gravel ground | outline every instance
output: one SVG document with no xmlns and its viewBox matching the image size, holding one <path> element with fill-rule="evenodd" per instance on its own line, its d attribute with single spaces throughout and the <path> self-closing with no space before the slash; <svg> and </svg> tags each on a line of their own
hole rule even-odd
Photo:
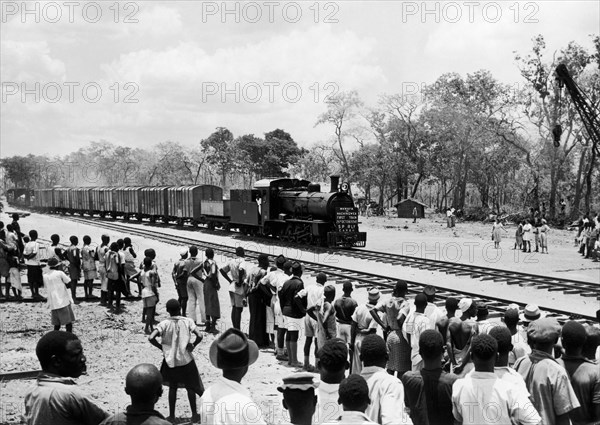
<svg viewBox="0 0 600 425">
<path fill-rule="evenodd" d="M 550 233 L 550 254 L 523 256 L 512 251 L 514 228 L 510 229 L 500 251 L 493 250 L 490 239 L 491 229 L 490 225 L 458 223 L 455 229 L 446 229 L 444 217 L 438 216 L 422 220 L 415 224 L 409 220 L 394 218 L 362 218 L 362 229 L 368 231 L 368 249 L 486 265 L 493 267 L 585 280 L 600 284 L 600 270 L 597 263 L 582 260 L 573 247 L 574 232 L 556 230 Z M 76 321 L 74 331 L 82 341 L 88 364 L 88 374 L 78 379 L 81 389 L 107 410 L 112 412 L 124 408 L 129 402 L 123 389 L 126 372 L 137 363 L 147 362 L 159 365 L 162 358 L 161 352 L 148 344 L 141 322 L 141 301 L 126 301 L 123 314 L 113 315 L 96 303 L 83 303 L 74 306 Z M 173 228 L 161 229 L 171 234 L 192 235 L 204 240 L 241 246 L 307 261 L 333 262 L 337 265 L 493 296 L 507 297 L 507 284 L 453 276 L 440 273 L 362 261 L 334 255 L 317 255 L 313 252 L 283 247 L 274 247 L 222 234 L 184 231 Z M 0 372 L 31 370 L 39 368 L 35 353 L 35 345 L 40 336 L 51 329 L 49 312 L 44 304 L 24 303 L 20 304 L 2 304 L 0 311 Z M 264 350 L 249 371 L 243 382 L 250 389 L 254 398 L 261 405 L 268 423 L 279 423 L 287 418 L 276 388 L 282 377 L 294 371 L 275 362 L 272 350 Z M 81 237 L 86 233 L 98 242 L 102 233 L 108 233 L 112 240 L 126 235 L 53 217 L 33 214 L 20 222 L 24 232 L 34 227 L 45 240 L 53 233 L 58 233 L 64 243 L 72 233 Z M 592 315 L 600 306 L 597 300 L 542 290 L 510 286 L 510 298 L 523 302 L 537 303 L 541 306 L 563 308 L 567 305 L 577 311 Z M 169 274 L 173 263 L 178 257 L 179 246 L 146 240 L 133 236 L 132 240 L 138 253 L 151 246 L 157 250 L 159 271 L 163 282 L 157 320 L 166 318 L 165 301 L 177 295 Z M 23 397 L 33 381 L 12 381 L 0 383 L 0 423 L 19 423 L 23 408 Z M 207 335 L 194 352 L 205 386 L 209 386 L 219 375 L 219 369 L 213 368 L 208 359 L 208 349 L 215 336 Z M 220 324 L 222 331 L 231 325 L 227 286 L 222 282 L 220 297 L 223 317 Z M 184 418 L 191 416 L 184 392 L 180 391 L 176 416 Z M 168 413 L 166 392 L 156 405 L 159 412 Z M 366 299 L 365 289 L 357 289 L 354 296 L 361 302 Z M 245 308 L 242 326 L 247 326 L 249 316 Z M 306 285 L 314 285 L 314 277 L 306 276 Z M 219 265 L 227 260 L 216 255 Z"/>
</svg>

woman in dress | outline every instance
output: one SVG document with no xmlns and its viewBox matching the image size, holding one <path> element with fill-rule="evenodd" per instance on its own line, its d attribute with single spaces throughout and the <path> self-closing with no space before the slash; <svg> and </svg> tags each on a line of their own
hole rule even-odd
<svg viewBox="0 0 600 425">
<path fill-rule="evenodd" d="M 508 233 L 506 229 L 505 229 L 500 221 L 496 217 L 492 230 L 492 240 L 494 241 L 494 245 L 496 249 L 499 249 L 499 246 L 502 239 L 502 235 L 501 231 L 504 231 L 504 233 Z"/>
<path fill-rule="evenodd" d="M 539 227 L 540 236 L 541 252 L 544 253 L 544 249 L 548 255 L 547 236 L 547 234 L 550 228 L 548 227 L 546 219 L 541 220 L 542 224 L 540 228 Z"/>
<path fill-rule="evenodd" d="M 248 279 L 248 290 L 247 295 L 250 312 L 249 335 L 249 339 L 253 340 L 260 348 L 265 348 L 269 346 L 269 337 L 266 331 L 266 310 L 267 306 L 270 302 L 271 296 L 270 291 L 266 291 L 265 285 L 260 285 L 259 282 L 267 273 L 269 266 L 269 260 L 267 255 L 261 254 L 258 258 L 258 266 L 253 269 L 249 274 Z"/>
<path fill-rule="evenodd" d="M 203 288 L 206 317 L 206 331 L 215 334 L 219 332 L 217 328 L 217 321 L 220 317 L 220 304 L 218 294 L 220 288 L 219 277 L 219 269 L 214 259 L 214 251 L 211 247 L 205 250 L 206 259 L 202 264 L 202 269 L 204 276 L 204 284 Z"/>
<path fill-rule="evenodd" d="M 513 249 L 522 249 L 523 241 L 523 231 L 524 221 L 520 221 L 517 227 L 515 234 L 515 245 Z"/>
<path fill-rule="evenodd" d="M 377 304 L 371 311 L 371 316 L 387 333 L 386 341 L 389 353 L 389 359 L 386 367 L 389 374 L 393 375 L 397 372 L 399 378 L 407 371 L 411 371 L 411 347 L 403 336 L 401 331 L 403 323 L 409 312 L 410 306 L 406 298 L 407 288 L 407 283 L 400 279 L 396 284 L 390 299 L 385 302 Z M 388 319 L 385 324 L 379 316 L 378 312 L 384 312 Z"/>
</svg>

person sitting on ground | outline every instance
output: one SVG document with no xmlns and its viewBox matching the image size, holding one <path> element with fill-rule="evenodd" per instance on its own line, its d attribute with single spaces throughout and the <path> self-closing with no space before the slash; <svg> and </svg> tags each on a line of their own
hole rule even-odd
<svg viewBox="0 0 600 425">
<path fill-rule="evenodd" d="M 585 326 L 575 321 L 568 321 L 563 325 L 562 332 L 562 346 L 566 352 L 557 360 L 559 364 L 565 368 L 570 379 L 571 384 L 580 404 L 580 408 L 570 411 L 569 416 L 573 424 L 577 425 L 581 424 L 600 423 L 600 370 L 597 365 L 591 360 L 586 359 L 582 354 L 583 348 L 587 338 Z"/>
<path fill-rule="evenodd" d="M 471 345 L 471 356 L 475 369 L 463 378 L 458 380 L 454 383 L 452 392 L 453 414 L 457 422 L 463 424 L 481 425 L 492 422 L 500 424 L 526 424 L 537 425 L 541 423 L 541 419 L 532 407 L 526 393 L 517 390 L 507 382 L 500 379 L 494 372 L 498 347 L 496 340 L 488 334 L 480 334 L 473 337 Z M 490 418 L 490 409 L 493 405 L 493 422 Z"/>
<path fill-rule="evenodd" d="M 364 337 L 361 345 L 360 358 L 363 363 L 363 367 L 360 374 L 367 382 L 369 389 L 369 397 L 371 402 L 365 413 L 372 421 L 384 425 L 412 424 L 409 415 L 405 413 L 404 394 L 404 388 L 401 382 L 395 376 L 389 375 L 385 369 L 388 359 L 388 355 L 385 341 L 379 336 L 375 334 L 369 334 Z"/>
<path fill-rule="evenodd" d="M 283 393 L 283 407 L 288 410 L 291 424 L 296 425 L 312 425 L 312 418 L 316 409 L 317 397 L 314 392 L 319 387 L 319 382 L 313 382 L 313 374 L 306 372 L 302 372 L 293 374 L 283 378 L 283 385 L 277 387 L 278 391 Z"/>
<path fill-rule="evenodd" d="M 558 364 L 553 354 L 554 347 L 558 340 L 561 330 L 559 323 L 553 318 L 541 318 L 530 323 L 527 332 L 528 339 L 532 345 L 532 350 L 531 354 L 518 360 L 513 368 L 523 376 L 528 390 L 532 397 L 533 404 L 541 417 L 543 425 L 562 425 L 570 424 L 569 412 L 581 406 L 571 384 L 567 373 L 563 367 Z"/>
<path fill-rule="evenodd" d="M 27 425 L 97 425 L 110 415 L 78 390 L 74 379 L 86 372 L 86 360 L 80 340 L 73 333 L 61 331 L 51 331 L 40 338 L 36 347 L 36 355 L 43 370 L 37 378 L 35 387 L 25 395 L 25 419 Z"/>
<path fill-rule="evenodd" d="M 329 422 L 338 419 L 341 411 L 338 401 L 338 391 L 340 382 L 345 378 L 345 374 L 350 365 L 348 361 L 348 345 L 341 339 L 336 338 L 326 341 L 319 351 L 319 359 L 317 363 L 317 368 L 320 375 L 321 384 L 317 390 L 317 407 L 313 421 L 314 424 L 319 424 L 325 422 Z"/>
<path fill-rule="evenodd" d="M 201 397 L 204 392 L 204 388 L 192 352 L 195 347 L 202 341 L 203 335 L 192 319 L 180 316 L 180 306 L 178 300 L 170 299 L 165 306 L 170 317 L 159 323 L 148 337 L 150 343 L 163 351 L 164 358 L 160 369 L 164 384 L 169 386 L 169 421 L 175 420 L 175 408 L 177 397 L 177 389 L 181 386 L 186 388 L 192 414 L 192 422 L 197 421 L 201 418 L 197 413 L 196 394 Z M 192 333 L 196 335 L 195 342 L 191 344 L 191 337 Z M 161 344 L 155 339 L 161 335 Z"/>
<path fill-rule="evenodd" d="M 366 410 L 370 403 L 368 386 L 364 378 L 357 374 L 352 374 L 340 384 L 339 397 L 339 403 L 344 407 L 339 420 L 329 423 L 342 425 L 351 424 L 374 425 L 378 423 L 372 421 L 365 413 Z"/>
<path fill-rule="evenodd" d="M 212 342 L 209 352 L 209 358 L 212 365 L 217 368 L 222 370 L 222 377 L 218 378 L 206 391 L 201 399 L 202 412 L 201 423 L 205 425 L 218 425 L 243 424 L 266 425 L 260 407 L 252 400 L 250 391 L 242 385 L 242 380 L 247 373 L 249 366 L 255 363 L 259 355 L 259 351 L 255 342 L 249 339 L 238 329 L 230 328 Z"/>
<path fill-rule="evenodd" d="M 415 425 L 441 425 L 452 424 L 453 420 L 452 409 L 452 386 L 459 376 L 442 371 L 442 359 L 444 351 L 443 337 L 437 330 L 426 330 L 420 335 L 419 344 L 419 351 L 423 361 L 423 368 L 419 371 L 414 372 L 410 371 L 404 374 L 401 379 L 405 389 L 405 402 L 410 411 L 410 417 Z"/>
<path fill-rule="evenodd" d="M 51 311 L 51 319 L 55 331 L 60 330 L 61 325 L 65 325 L 67 332 L 72 332 L 73 322 L 75 318 L 72 308 L 73 300 L 66 286 L 71 282 L 70 278 L 60 269 L 60 264 L 57 258 L 53 257 L 48 260 L 49 272 L 43 275 L 43 280 L 47 293 L 47 302 L 48 306 Z"/>
<path fill-rule="evenodd" d="M 162 378 L 160 372 L 154 365 L 148 364 L 138 364 L 131 369 L 126 376 L 125 391 L 131 398 L 131 405 L 127 406 L 126 411 L 120 411 L 104 420 L 100 425 L 172 425 L 157 411 L 153 408 L 162 395 Z"/>
</svg>

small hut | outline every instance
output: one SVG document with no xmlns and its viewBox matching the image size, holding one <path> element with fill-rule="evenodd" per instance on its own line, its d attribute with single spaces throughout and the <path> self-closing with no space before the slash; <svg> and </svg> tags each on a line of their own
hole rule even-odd
<svg viewBox="0 0 600 425">
<path fill-rule="evenodd" d="M 417 218 L 425 218 L 425 208 L 428 206 L 421 202 L 414 199 L 405 199 L 396 204 L 397 212 L 399 218 L 413 218 L 413 210 L 416 206 L 417 210 Z"/>
</svg>

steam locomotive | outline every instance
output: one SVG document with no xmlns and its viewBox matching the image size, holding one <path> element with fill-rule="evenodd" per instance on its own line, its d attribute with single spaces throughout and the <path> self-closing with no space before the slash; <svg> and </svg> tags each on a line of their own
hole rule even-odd
<svg viewBox="0 0 600 425">
<path fill-rule="evenodd" d="M 366 243 L 366 232 L 359 232 L 358 211 L 349 193 L 348 183 L 339 184 L 339 176 L 331 176 L 331 192 L 321 192 L 321 187 L 306 180 L 286 178 L 264 179 L 257 181 L 252 189 L 231 189 L 229 199 L 223 200 L 223 189 L 213 185 L 147 187 L 80 187 L 74 188 L 60 187 L 34 190 L 32 205 L 35 210 L 48 213 L 83 215 L 119 218 L 126 220 L 174 222 L 181 227 L 187 222 L 193 226 L 204 224 L 210 229 L 221 228 L 238 231 L 244 234 L 266 236 L 297 243 L 333 247 L 364 247 Z"/>
</svg>

